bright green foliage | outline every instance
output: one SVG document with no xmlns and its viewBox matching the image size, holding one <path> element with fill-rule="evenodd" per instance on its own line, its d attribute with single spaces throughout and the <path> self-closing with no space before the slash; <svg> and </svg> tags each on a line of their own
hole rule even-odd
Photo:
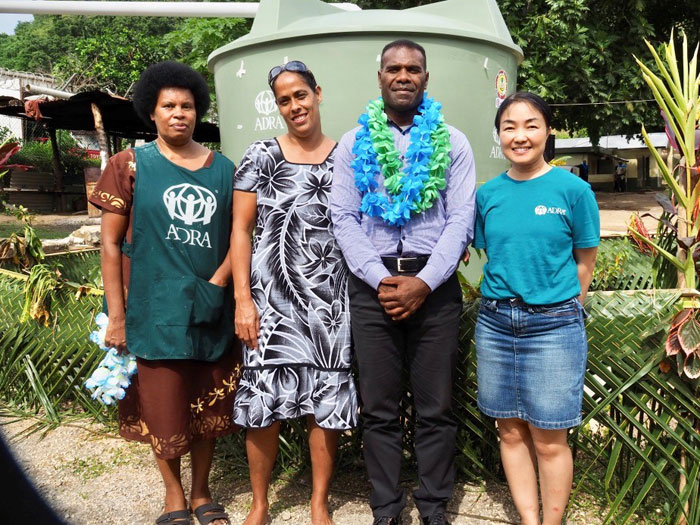
<svg viewBox="0 0 700 525">
<path fill-rule="evenodd" d="M 700 448 L 697 437 L 700 414 L 696 394 L 676 374 L 663 371 L 659 365 L 666 362 L 659 333 L 676 311 L 680 291 L 656 291 L 648 292 L 592 292 L 587 299 L 589 346 L 589 361 L 583 404 L 584 424 L 569 436 L 576 451 L 576 490 L 608 498 L 602 522 L 621 524 L 639 523 L 656 508 L 664 510 L 657 523 L 676 523 L 688 503 L 687 523 L 698 523 L 700 516 Z M 57 290 L 51 305 L 52 320 L 49 327 L 35 322 L 19 323 L 26 277 L 0 273 L 0 309 L 7 314 L 0 317 L 0 397 L 3 404 L 18 409 L 39 410 L 49 424 L 58 424 L 73 406 L 103 420 L 116 415 L 90 399 L 82 385 L 104 354 L 87 339 L 101 302 L 99 296 L 78 294 L 66 282 Z M 476 406 L 476 360 L 473 340 L 478 301 L 466 301 L 460 329 L 460 352 L 454 391 L 455 416 L 458 421 L 456 468 L 461 480 L 480 480 L 500 477 L 497 434 L 493 420 L 483 415 Z M 283 425 L 278 462 L 285 468 L 309 466 L 307 434 L 303 420 Z M 404 395 L 400 407 L 404 436 L 402 445 L 407 463 L 414 465 L 415 414 L 410 396 Z M 338 464 L 357 466 L 361 453 L 361 433 L 357 431 L 342 435 Z M 222 445 L 240 452 L 242 445 L 241 434 L 223 440 Z M 62 267 L 69 268 L 83 253 L 61 256 Z M 688 481 L 683 492 L 677 488 L 680 475 Z M 100 262 L 96 251 L 88 255 L 93 264 Z M 54 265 L 51 255 L 46 260 L 51 269 Z M 684 449 L 685 461 L 679 458 L 679 451 Z"/>
<path fill-rule="evenodd" d="M 164 35 L 176 29 L 183 23 L 182 19 L 156 17 L 118 17 L 58 16 L 38 15 L 33 21 L 18 24 L 14 35 L 0 35 L 0 67 L 35 73 L 53 74 L 65 82 L 74 75 L 71 84 L 73 90 L 107 89 L 121 95 L 125 94 L 140 73 L 148 64 L 169 58 L 163 40 Z"/>
<path fill-rule="evenodd" d="M 77 92 L 94 89 L 107 90 L 120 95 L 126 95 L 143 70 L 150 64 L 167 59 L 180 60 L 192 66 L 206 76 L 213 83 L 206 66 L 207 57 L 214 50 L 247 33 L 252 21 L 236 18 L 190 18 L 79 16 L 40 16 L 32 22 L 19 23 L 13 35 L 0 35 L 0 67 L 36 73 L 52 74 L 64 81 L 71 79 L 71 89 Z"/>
<path fill-rule="evenodd" d="M 248 33 L 252 21 L 239 18 L 188 18 L 176 30 L 166 34 L 162 42 L 166 45 L 169 56 L 174 57 L 186 63 L 204 75 L 212 84 L 213 79 L 207 68 L 207 57 L 214 50 Z"/>
<path fill-rule="evenodd" d="M 130 17 L 80 17 L 90 22 L 85 32 L 85 36 L 75 42 L 74 52 L 57 59 L 53 72 L 65 80 L 69 75 L 76 74 L 72 82 L 75 90 L 100 89 L 124 95 L 137 80 L 140 74 L 149 64 L 170 58 L 163 44 L 163 36 L 183 22 L 178 19 Z"/>
<path fill-rule="evenodd" d="M 604 0 L 496 0 L 516 43 L 523 48 L 525 59 L 519 70 L 518 88 L 539 93 L 552 103 L 579 103 L 645 99 L 649 98 L 632 57 L 644 52 L 643 37 L 655 43 L 665 38 L 672 28 L 681 27 L 690 35 L 700 34 L 700 13 L 694 0 L 677 0 L 671 10 L 665 0 L 623 0 L 619 2 Z M 33 72 L 53 73 L 65 81 L 76 73 L 73 85 L 81 89 L 107 89 L 123 96 L 147 64 L 168 58 L 185 61 L 209 77 L 205 65 L 210 52 L 246 33 L 251 21 L 238 19 L 190 19 L 118 17 L 36 16 L 34 22 L 19 23 L 15 35 L 0 35 L 0 67 Z M 654 104 L 631 103 L 610 105 L 557 107 L 555 113 L 555 127 L 574 131 L 586 129 L 594 141 L 603 134 L 620 133 L 636 134 L 642 121 L 655 128 L 662 125 Z M 354 0 L 360 7 L 400 9 L 433 3 L 428 0 Z"/>
<path fill-rule="evenodd" d="M 700 109 L 700 74 L 697 68 L 698 46 L 691 59 L 689 55 L 687 38 L 683 35 L 682 57 L 680 61 L 676 54 L 674 38 L 672 33 L 669 43 L 662 46 L 662 53 L 658 53 L 650 43 L 646 42 L 660 75 L 656 75 L 647 65 L 637 59 L 642 72 L 642 77 L 650 89 L 661 111 L 668 117 L 669 131 L 674 137 L 684 162 L 678 163 L 675 169 L 670 169 L 653 146 L 644 125 L 642 125 L 642 134 L 650 152 L 655 159 L 670 193 L 680 210 L 674 230 L 675 237 L 682 248 L 676 256 L 664 249 L 657 243 L 631 230 L 634 235 L 655 249 L 683 274 L 687 288 L 697 289 L 697 276 L 694 258 L 700 232 L 700 217 L 696 211 L 700 201 L 700 184 L 692 178 L 692 170 L 697 169 L 696 140 L 696 131 Z"/>
<path fill-rule="evenodd" d="M 499 4 L 516 43 L 523 48 L 525 59 L 519 70 L 518 89 L 536 93 L 551 103 L 580 103 L 646 99 L 643 82 L 634 66 L 632 55 L 642 49 L 644 38 L 653 38 L 654 28 L 645 15 L 644 8 L 648 2 L 607 2 L 600 0 L 500 0 Z M 640 103 L 608 105 L 556 107 L 555 127 L 566 129 L 586 128 L 594 142 L 603 134 L 622 133 L 638 133 L 640 122 L 658 122 L 658 114 L 653 105 Z"/>
<path fill-rule="evenodd" d="M 87 158 L 87 152 L 80 147 L 67 130 L 57 130 L 57 137 L 61 161 L 66 177 L 83 179 L 83 167 L 99 165 L 99 160 Z M 50 142 L 26 141 L 20 150 L 10 158 L 9 163 L 31 166 L 36 171 L 53 173 L 53 154 Z"/>
<path fill-rule="evenodd" d="M 640 253 L 627 238 L 606 238 L 601 240 L 597 256 L 590 291 L 619 290 L 639 290 L 650 289 L 654 287 L 653 274 L 653 258 L 646 254 Z"/>
<path fill-rule="evenodd" d="M 81 410 L 105 422 L 105 410 L 94 402 L 82 384 L 105 354 L 87 339 L 93 325 L 94 314 L 99 310 L 102 300 L 98 295 L 76 293 L 68 288 L 57 291 L 50 307 L 54 316 L 48 327 L 33 321 L 26 323 L 19 323 L 23 304 L 25 277 L 21 275 L 11 278 L 0 274 L 0 308 L 5 315 L 0 316 L 0 390 L 2 394 L 3 408 L 10 407 L 35 410 L 40 409 L 47 420 L 55 425 L 64 415 L 63 410 Z M 71 400 L 70 408 L 65 404 Z"/>
</svg>

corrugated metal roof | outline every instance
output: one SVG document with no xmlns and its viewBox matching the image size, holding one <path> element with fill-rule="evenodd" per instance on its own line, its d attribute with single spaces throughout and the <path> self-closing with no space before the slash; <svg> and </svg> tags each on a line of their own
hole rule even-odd
<svg viewBox="0 0 700 525">
<path fill-rule="evenodd" d="M 94 121 L 91 107 L 93 103 L 98 106 L 102 114 L 105 132 L 127 138 L 142 138 L 146 140 L 153 140 L 156 135 L 154 130 L 146 126 L 136 114 L 130 100 L 98 91 L 91 91 L 77 94 L 66 100 L 43 101 L 38 104 L 41 112 L 41 120 L 57 129 L 94 131 Z M 25 113 L 25 106 L 19 101 L 10 97 L 0 97 L 0 115 L 6 115 L 31 120 L 35 120 Z M 218 126 L 212 123 L 204 122 L 198 122 L 194 132 L 194 140 L 206 142 L 220 142 Z"/>
</svg>

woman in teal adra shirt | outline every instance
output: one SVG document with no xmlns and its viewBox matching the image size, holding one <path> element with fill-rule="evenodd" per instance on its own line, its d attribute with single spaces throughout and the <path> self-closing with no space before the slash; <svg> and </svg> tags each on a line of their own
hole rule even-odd
<svg viewBox="0 0 700 525">
<path fill-rule="evenodd" d="M 551 130 L 551 110 L 544 100 L 530 93 L 517 93 L 508 97 L 499 108 L 495 121 L 504 155 L 511 163 L 511 168 L 482 186 L 477 193 L 477 215 L 474 247 L 485 250 L 488 260 L 484 268 L 481 305 L 476 328 L 476 341 L 478 365 L 478 403 L 480 410 L 498 421 L 502 461 L 512 495 L 523 524 L 539 524 L 538 479 L 539 474 L 543 524 L 560 524 L 569 497 L 573 474 L 572 454 L 567 444 L 567 430 L 580 424 L 583 386 L 587 355 L 587 341 L 584 324 L 585 313 L 582 304 L 591 281 L 599 238 L 599 211 L 590 185 L 569 172 L 549 165 L 544 158 L 545 144 Z"/>
</svg>

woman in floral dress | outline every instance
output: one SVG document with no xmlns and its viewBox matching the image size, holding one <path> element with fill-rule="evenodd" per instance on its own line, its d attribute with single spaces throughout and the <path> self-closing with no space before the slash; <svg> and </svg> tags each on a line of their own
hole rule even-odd
<svg viewBox="0 0 700 525">
<path fill-rule="evenodd" d="M 302 417 L 307 419 L 313 474 L 311 509 L 312 523 L 332 524 L 328 511 L 328 493 L 339 432 L 355 426 L 357 418 L 357 399 L 351 371 L 351 342 L 347 293 L 347 268 L 333 236 L 328 206 L 336 142 L 322 134 L 319 110 L 321 90 L 310 71 L 298 60 L 270 70 L 269 83 L 289 132 L 279 137 L 255 142 L 247 150 L 236 173 L 234 184 L 234 215 L 232 241 L 236 255 L 232 260 L 236 306 L 235 321 L 236 333 L 244 343 L 244 369 L 234 408 L 234 421 L 247 429 L 246 440 L 253 495 L 251 510 L 245 523 L 249 525 L 265 524 L 269 520 L 267 491 L 277 451 L 280 421 Z"/>
</svg>

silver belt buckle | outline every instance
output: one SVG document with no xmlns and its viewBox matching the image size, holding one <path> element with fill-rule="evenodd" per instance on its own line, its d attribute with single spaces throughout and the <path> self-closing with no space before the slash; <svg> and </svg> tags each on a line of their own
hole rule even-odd
<svg viewBox="0 0 700 525">
<path fill-rule="evenodd" d="M 402 262 L 403 258 L 399 257 L 398 259 L 397 257 L 397 272 L 399 273 L 403 273 Z"/>
</svg>

